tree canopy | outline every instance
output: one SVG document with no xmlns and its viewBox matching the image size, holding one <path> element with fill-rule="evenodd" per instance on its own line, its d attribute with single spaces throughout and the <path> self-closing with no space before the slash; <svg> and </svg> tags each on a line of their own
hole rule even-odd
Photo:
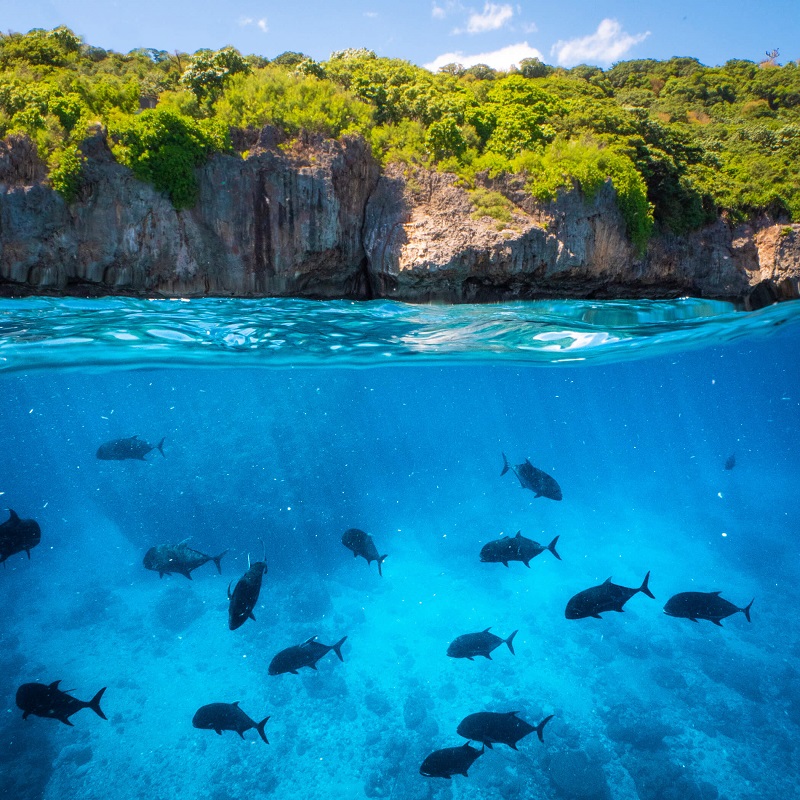
<svg viewBox="0 0 800 800">
<path fill-rule="evenodd" d="M 549 198 L 563 186 L 578 185 L 589 195 L 605 182 L 612 181 L 632 239 L 642 245 L 653 226 L 682 234 L 724 213 L 735 219 L 764 212 L 789 220 L 800 220 L 800 66 L 770 58 L 758 63 L 738 59 L 710 68 L 691 58 L 622 61 L 605 70 L 584 64 L 567 70 L 527 58 L 508 74 L 483 65 L 467 68 L 451 63 L 435 74 L 405 61 L 381 57 L 365 47 L 340 51 L 321 63 L 300 52 L 286 51 L 272 59 L 240 53 L 233 46 L 187 54 L 142 48 L 123 54 L 87 45 L 67 27 L 0 35 L 0 137 L 22 132 L 33 140 L 50 169 L 50 182 L 69 201 L 80 189 L 82 163 L 80 142 L 99 125 L 107 131 L 116 157 L 169 195 L 178 208 L 193 203 L 193 170 L 214 152 L 230 149 L 229 129 L 275 125 L 291 138 L 304 130 L 330 137 L 359 132 L 371 143 L 375 155 L 383 164 L 393 161 L 456 172 L 468 188 L 476 188 L 481 174 L 520 173 L 533 195 Z M 503 209 L 493 198 L 487 207 Z"/>
</svg>

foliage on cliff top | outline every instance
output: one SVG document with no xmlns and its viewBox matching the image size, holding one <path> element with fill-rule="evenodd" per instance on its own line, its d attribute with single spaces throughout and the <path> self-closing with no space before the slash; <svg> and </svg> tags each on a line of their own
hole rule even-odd
<svg viewBox="0 0 800 800">
<path fill-rule="evenodd" d="M 632 237 L 639 243 L 649 227 L 650 207 L 655 225 L 676 232 L 688 231 L 724 212 L 735 218 L 766 211 L 787 219 L 800 220 L 800 185 L 795 176 L 800 158 L 800 66 L 737 60 L 709 68 L 690 58 L 620 62 L 607 70 L 584 65 L 567 70 L 528 60 L 515 73 L 501 73 L 484 66 L 465 69 L 454 63 L 435 74 L 402 60 L 382 58 L 366 48 L 340 51 L 322 63 L 290 50 L 272 59 L 242 55 L 232 47 L 187 54 L 140 48 L 125 55 L 86 45 L 67 27 L 0 36 L 0 137 L 16 131 L 29 134 L 51 167 L 51 182 L 69 199 L 80 184 L 81 159 L 76 148 L 90 125 L 99 123 L 115 133 L 117 155 L 183 205 L 191 201 L 190 172 L 211 153 L 224 146 L 219 137 L 220 126 L 277 126 L 291 137 L 304 128 L 330 137 L 356 131 L 367 137 L 381 162 L 400 161 L 454 171 L 473 187 L 479 175 L 525 170 L 532 192 L 550 192 L 556 180 L 576 182 L 590 195 L 601 181 L 612 180 Z M 146 133 L 156 118 L 149 109 L 170 113 L 169 136 Z M 171 179 L 165 184 L 156 165 L 164 165 Z M 185 143 L 188 155 L 177 157 Z"/>
</svg>

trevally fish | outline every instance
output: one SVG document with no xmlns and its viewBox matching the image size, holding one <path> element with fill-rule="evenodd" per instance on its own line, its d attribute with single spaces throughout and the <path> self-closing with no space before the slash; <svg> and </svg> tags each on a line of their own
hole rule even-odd
<svg viewBox="0 0 800 800">
<path fill-rule="evenodd" d="M 543 730 L 546 724 L 552 719 L 554 715 L 549 715 L 535 727 L 516 716 L 519 712 L 513 711 L 504 713 L 490 712 L 479 712 L 466 716 L 457 727 L 457 733 L 464 738 L 481 742 L 491 749 L 494 743 L 503 743 L 516 750 L 517 742 L 532 732 L 536 732 L 540 742 L 544 743 Z"/>
<path fill-rule="evenodd" d="M 39 524 L 33 519 L 21 519 L 14 510 L 9 509 L 9 519 L 0 525 L 0 563 L 5 562 L 10 556 L 25 551 L 30 559 L 30 550 L 41 542 L 41 530 Z"/>
<path fill-rule="evenodd" d="M 522 487 L 532 490 L 537 498 L 541 496 L 558 501 L 562 501 L 562 490 L 554 478 L 532 465 L 527 458 L 524 463 L 514 466 L 510 464 L 503 452 L 503 468 L 501 472 L 501 477 L 511 469 L 517 477 Z"/>
<path fill-rule="evenodd" d="M 344 546 L 351 550 L 355 557 L 361 556 L 365 558 L 369 566 L 373 560 L 377 561 L 379 575 L 382 576 L 382 563 L 388 555 L 379 555 L 377 548 L 371 536 L 365 532 L 359 529 L 351 528 L 344 532 L 342 539 Z"/>
<path fill-rule="evenodd" d="M 588 617 L 601 618 L 600 614 L 607 611 L 613 611 L 622 612 L 625 604 L 632 596 L 640 592 L 645 593 L 649 598 L 655 599 L 648 586 L 650 572 L 648 571 L 641 586 L 637 588 L 630 588 L 612 584 L 610 576 L 603 584 L 581 591 L 570 599 L 566 608 L 565 615 L 567 619 L 579 619 Z"/>
<path fill-rule="evenodd" d="M 229 626 L 230 630 L 238 629 L 249 618 L 255 620 L 253 610 L 258 600 L 262 584 L 263 576 L 267 571 L 267 567 L 264 549 L 264 560 L 250 564 L 246 573 L 237 582 L 232 593 L 229 584 L 228 588 L 229 610 Z"/>
<path fill-rule="evenodd" d="M 117 439 L 101 444 L 96 453 L 96 457 L 101 460 L 145 460 L 144 456 L 156 448 L 164 456 L 163 446 L 165 437 L 156 445 L 151 445 L 140 439 L 138 435 L 127 438 Z"/>
<path fill-rule="evenodd" d="M 424 760 L 420 768 L 420 774 L 426 777 L 441 777 L 449 780 L 455 774 L 460 774 L 468 777 L 468 769 L 484 751 L 484 747 L 479 750 L 470 746 L 469 741 L 462 746 L 440 749 L 429 754 Z"/>
<path fill-rule="evenodd" d="M 23 712 L 23 720 L 30 715 L 56 719 L 69 726 L 74 725 L 69 720 L 70 716 L 85 708 L 90 708 L 103 719 L 107 719 L 100 707 L 100 701 L 107 687 L 102 688 L 90 701 L 82 701 L 72 697 L 69 693 L 58 688 L 61 681 L 59 680 L 48 685 L 39 683 L 27 683 L 20 686 L 16 694 L 16 704 Z"/>
<path fill-rule="evenodd" d="M 164 574 L 178 573 L 191 580 L 191 572 L 209 561 L 213 561 L 221 575 L 221 560 L 228 551 L 226 550 L 216 556 L 209 556 L 191 548 L 186 545 L 187 539 L 175 545 L 164 544 L 150 548 L 144 556 L 143 564 L 146 569 L 158 572 L 161 579 Z"/>
<path fill-rule="evenodd" d="M 668 600 L 663 611 L 670 616 L 689 619 L 695 623 L 700 619 L 706 619 L 721 627 L 721 620 L 739 612 L 743 612 L 747 620 L 751 621 L 750 612 L 754 599 L 746 606 L 741 608 L 726 600 L 720 596 L 720 591 L 712 592 L 684 592 L 675 595 Z"/>
<path fill-rule="evenodd" d="M 480 562 L 501 563 L 508 567 L 508 561 L 521 561 L 528 568 L 530 560 L 547 550 L 551 552 L 557 559 L 562 560 L 556 549 L 556 545 L 560 536 L 555 537 L 548 545 L 544 546 L 531 539 L 523 537 L 519 531 L 515 537 L 504 536 L 499 539 L 491 541 L 484 545 L 480 553 Z"/>
<path fill-rule="evenodd" d="M 232 703 L 213 703 L 205 705 L 198 709 L 193 718 L 192 723 L 195 728 L 213 730 L 219 735 L 225 730 L 237 732 L 243 740 L 243 733 L 250 729 L 256 729 L 260 737 L 265 743 L 269 743 L 264 730 L 264 726 L 270 717 L 268 716 L 258 723 L 253 720 L 243 711 L 239 707 L 239 701 Z"/>
<path fill-rule="evenodd" d="M 732 470 L 736 465 L 736 458 L 735 454 L 731 454 L 726 460 L 724 467 L 725 470 Z"/>
<path fill-rule="evenodd" d="M 343 661 L 341 647 L 348 637 L 345 636 L 333 645 L 326 645 L 316 642 L 316 635 L 299 645 L 292 646 L 281 651 L 273 658 L 268 668 L 268 674 L 277 675 L 286 673 L 297 674 L 300 668 L 307 667 L 316 670 L 316 663 L 325 655 L 333 649 L 340 661 Z"/>
<path fill-rule="evenodd" d="M 505 640 L 490 632 L 490 627 L 481 632 L 464 634 L 459 636 L 450 643 L 447 650 L 447 655 L 454 658 L 466 658 L 471 661 L 476 656 L 482 656 L 491 660 L 491 652 L 504 642 L 514 656 L 513 640 L 518 631 L 514 631 Z"/>
</svg>

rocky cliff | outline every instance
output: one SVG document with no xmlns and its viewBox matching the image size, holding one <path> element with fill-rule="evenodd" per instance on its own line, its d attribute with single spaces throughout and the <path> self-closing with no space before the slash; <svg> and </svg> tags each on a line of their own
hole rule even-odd
<svg viewBox="0 0 800 800">
<path fill-rule="evenodd" d="M 303 138 L 283 148 L 275 131 L 267 128 L 249 137 L 247 156 L 215 156 L 198 174 L 201 198 L 193 210 L 176 212 L 167 199 L 115 161 L 101 133 L 85 141 L 85 179 L 77 200 L 68 205 L 47 185 L 46 172 L 29 141 L 19 138 L 0 143 L 0 293 L 7 295 L 41 293 L 89 294 L 341 297 L 356 298 L 386 297 L 409 301 L 467 302 L 540 297 L 669 297 L 688 295 L 735 300 L 751 307 L 800 296 L 800 225 L 781 224 L 765 218 L 734 226 L 723 220 L 687 236 L 655 235 L 643 255 L 630 246 L 610 183 L 590 201 L 577 190 L 565 191 L 552 203 L 536 203 L 514 179 L 488 186 L 511 200 L 514 215 L 506 225 L 487 217 L 477 219 L 469 194 L 448 174 L 390 168 L 382 174 L 363 139 L 348 136 L 339 141 Z"/>
</svg>

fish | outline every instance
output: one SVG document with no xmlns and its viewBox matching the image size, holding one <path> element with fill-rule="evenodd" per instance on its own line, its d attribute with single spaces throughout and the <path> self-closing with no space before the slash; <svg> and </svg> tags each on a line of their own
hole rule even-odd
<svg viewBox="0 0 800 800">
<path fill-rule="evenodd" d="M 378 551 L 371 536 L 360 529 L 353 528 L 346 530 L 342 537 L 342 544 L 353 552 L 354 557 L 363 556 L 370 566 L 373 560 L 377 561 L 379 576 L 382 576 L 382 563 L 389 554 L 379 555 Z"/>
<path fill-rule="evenodd" d="M 480 551 L 480 561 L 486 563 L 501 563 L 508 567 L 508 561 L 521 561 L 526 567 L 530 567 L 529 561 L 548 549 L 558 560 L 562 560 L 556 549 L 556 545 L 560 536 L 555 537 L 548 545 L 544 546 L 531 539 L 523 537 L 519 531 L 515 537 L 504 536 L 499 539 L 488 542 Z"/>
<path fill-rule="evenodd" d="M 81 701 L 71 696 L 68 692 L 59 689 L 60 679 L 48 685 L 39 683 L 27 683 L 20 686 L 16 694 L 16 704 L 23 712 L 23 720 L 30 715 L 56 719 L 69 726 L 74 726 L 68 718 L 84 708 L 90 708 L 103 719 L 107 719 L 100 706 L 100 702 L 107 687 L 100 689 L 90 701 Z"/>
<path fill-rule="evenodd" d="M 156 445 L 152 445 L 140 439 L 138 435 L 131 436 L 133 437 L 112 440 L 101 444 L 96 453 L 96 457 L 101 460 L 145 460 L 144 456 L 156 448 L 164 456 L 163 446 L 165 437 Z"/>
<path fill-rule="evenodd" d="M 228 618 L 230 630 L 235 630 L 242 626 L 248 618 L 255 620 L 253 610 L 258 600 L 262 584 L 263 576 L 268 571 L 264 551 L 264 560 L 250 564 L 248 555 L 249 569 L 237 582 L 231 594 L 230 583 L 228 587 L 229 611 Z"/>
<path fill-rule="evenodd" d="M 343 662 L 341 647 L 348 637 L 345 636 L 333 645 L 326 645 L 316 642 L 316 635 L 299 645 L 292 646 L 279 652 L 272 660 L 268 668 L 268 674 L 277 675 L 286 673 L 297 674 L 300 668 L 307 667 L 316 670 L 316 663 L 331 650 L 335 652 L 339 660 Z"/>
<path fill-rule="evenodd" d="M 726 600 L 720 596 L 720 591 L 712 592 L 684 592 L 676 594 L 668 600 L 663 611 L 670 616 L 689 619 L 695 623 L 700 619 L 706 619 L 721 627 L 721 620 L 738 612 L 743 612 L 747 620 L 751 622 L 750 612 L 754 599 L 746 606 L 741 608 Z"/>
<path fill-rule="evenodd" d="M 623 606 L 631 597 L 640 592 L 646 594 L 649 598 L 655 599 L 648 586 L 650 572 L 648 571 L 641 586 L 637 588 L 630 588 L 612 584 L 610 576 L 603 584 L 581 591 L 570 599 L 566 608 L 565 615 L 567 619 L 579 619 L 588 617 L 601 618 L 600 614 L 607 611 L 623 612 Z"/>
<path fill-rule="evenodd" d="M 503 713 L 489 712 L 480 712 L 468 715 L 458 724 L 457 733 L 466 739 L 481 742 L 492 750 L 493 743 L 503 743 L 516 750 L 517 742 L 532 732 L 536 732 L 540 742 L 544 743 L 543 730 L 546 724 L 552 719 L 554 715 L 548 716 L 535 727 L 517 717 L 517 711 Z"/>
<path fill-rule="evenodd" d="M 194 728 L 213 730 L 220 736 L 223 730 L 235 731 L 244 740 L 243 733 L 250 729 L 256 729 L 263 742 L 270 744 L 265 734 L 264 727 L 270 716 L 265 717 L 261 722 L 257 723 L 239 708 L 239 701 L 232 703 L 213 703 L 205 705 L 199 708 L 193 717 L 192 724 Z"/>
<path fill-rule="evenodd" d="M 447 655 L 454 658 L 466 658 L 471 661 L 476 656 L 483 656 L 491 661 L 491 652 L 504 642 L 514 656 L 513 640 L 518 631 L 514 630 L 507 639 L 503 639 L 489 632 L 490 627 L 481 632 L 464 634 L 459 636 L 450 643 L 447 650 Z"/>
<path fill-rule="evenodd" d="M 30 560 L 30 550 L 39 544 L 41 539 L 41 530 L 39 524 L 33 519 L 21 519 L 14 510 L 9 509 L 9 519 L 0 525 L 0 563 L 4 562 L 11 556 L 24 551 Z"/>
<path fill-rule="evenodd" d="M 452 775 L 461 774 L 468 778 L 468 770 L 477 758 L 484 753 L 485 747 L 480 750 L 474 748 L 467 742 L 463 746 L 446 748 L 434 751 L 425 758 L 420 768 L 420 774 L 426 777 L 440 777 L 450 780 Z"/>
<path fill-rule="evenodd" d="M 522 487 L 533 491 L 537 498 L 541 496 L 558 501 L 562 501 L 562 491 L 556 480 L 546 473 L 532 465 L 527 458 L 524 463 L 514 466 L 510 464 L 503 452 L 503 468 L 501 472 L 501 477 L 511 469 L 517 477 Z"/>
<path fill-rule="evenodd" d="M 209 561 L 213 561 L 221 575 L 221 559 L 229 551 L 225 550 L 217 556 L 210 556 L 186 546 L 187 539 L 176 545 L 161 545 L 150 548 L 146 553 L 143 560 L 143 564 L 146 569 L 158 572 L 161 579 L 164 574 L 178 573 L 191 580 L 191 572 Z"/>
<path fill-rule="evenodd" d="M 724 470 L 732 470 L 736 465 L 736 458 L 735 454 L 731 454 L 725 461 Z"/>
</svg>

